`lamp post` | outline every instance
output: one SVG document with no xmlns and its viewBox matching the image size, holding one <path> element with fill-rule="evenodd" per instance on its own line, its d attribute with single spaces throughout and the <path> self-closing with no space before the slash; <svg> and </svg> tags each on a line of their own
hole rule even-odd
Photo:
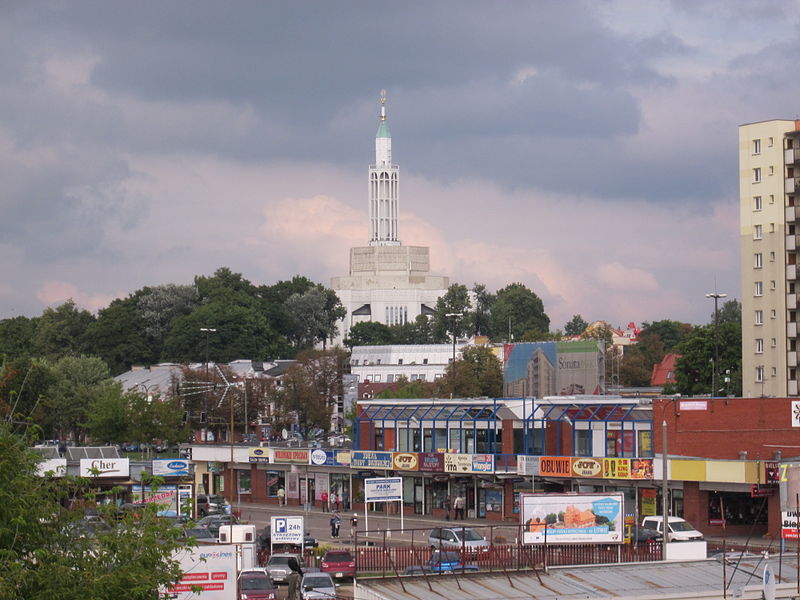
<svg viewBox="0 0 800 600">
<path fill-rule="evenodd" d="M 206 383 L 209 383 L 209 334 L 217 331 L 216 328 L 204 328 L 200 328 L 200 332 L 205 333 L 205 365 Z M 208 392 L 204 393 L 204 406 L 203 410 L 207 417 Z M 203 442 L 206 443 L 207 439 L 208 427 L 203 427 Z"/>
<path fill-rule="evenodd" d="M 728 294 L 721 293 L 714 292 L 705 294 L 705 298 L 714 298 L 714 357 L 712 367 L 712 376 L 711 397 L 716 396 L 716 372 L 718 368 L 718 303 L 719 299 L 726 298 Z"/>
<path fill-rule="evenodd" d="M 449 317 L 453 319 L 452 331 L 453 335 L 452 356 L 452 360 L 451 369 L 452 373 L 451 377 L 452 381 L 451 398 L 453 398 L 455 390 L 456 380 L 455 366 L 456 360 L 456 320 L 464 315 L 462 313 L 446 313 L 444 317 Z"/>
</svg>

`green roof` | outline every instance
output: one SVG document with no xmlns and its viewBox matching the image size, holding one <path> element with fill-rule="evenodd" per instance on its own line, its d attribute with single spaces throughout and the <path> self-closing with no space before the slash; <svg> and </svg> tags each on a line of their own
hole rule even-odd
<svg viewBox="0 0 800 600">
<path fill-rule="evenodd" d="M 388 125 L 386 121 L 380 121 L 379 127 L 376 136 L 378 138 L 391 138 L 391 135 L 389 131 Z"/>
</svg>

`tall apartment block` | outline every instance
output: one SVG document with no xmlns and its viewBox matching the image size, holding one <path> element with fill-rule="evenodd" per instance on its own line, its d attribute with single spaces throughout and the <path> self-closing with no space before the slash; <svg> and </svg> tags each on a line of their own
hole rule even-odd
<svg viewBox="0 0 800 600">
<path fill-rule="evenodd" d="M 800 120 L 772 120 L 739 126 L 739 152 L 742 312 L 742 397 L 775 396 L 798 396 L 798 333 L 797 320 L 800 279 L 798 272 L 798 238 L 800 232 L 800 125 Z"/>
</svg>

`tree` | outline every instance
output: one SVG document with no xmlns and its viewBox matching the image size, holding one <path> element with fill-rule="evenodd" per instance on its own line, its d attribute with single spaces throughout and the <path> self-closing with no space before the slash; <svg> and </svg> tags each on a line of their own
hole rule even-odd
<svg viewBox="0 0 800 600">
<path fill-rule="evenodd" d="M 87 505 L 104 500 L 104 496 L 93 488 L 89 479 L 37 475 L 37 464 L 42 459 L 29 448 L 37 437 L 33 429 L 16 433 L 6 424 L 0 424 L 0 574 L 0 598 L 36 600 L 66 599 L 101 600 L 120 598 L 135 600 L 153 600 L 160 586 L 169 586 L 181 577 L 180 565 L 171 556 L 182 544 L 182 531 L 156 516 L 157 505 L 118 521 L 110 516 L 113 508 L 100 509 L 110 526 L 108 531 L 98 531 L 92 536 L 80 535 L 83 512 L 65 508 L 80 499 Z"/>
<path fill-rule="evenodd" d="M 389 327 L 392 337 L 392 344 L 429 344 L 433 343 L 433 337 L 431 319 L 425 315 L 421 314 L 416 317 L 415 322 L 393 325 Z"/>
<path fill-rule="evenodd" d="M 89 409 L 86 427 L 94 443 L 103 444 L 117 443 L 136 439 L 128 436 L 130 430 L 129 425 L 132 416 L 130 410 L 131 397 L 123 392 L 121 384 L 117 382 L 113 385 L 108 386 L 93 398 Z"/>
<path fill-rule="evenodd" d="M 346 311 L 333 290 L 326 289 L 323 285 L 318 285 L 301 294 L 295 293 L 286 300 L 286 307 L 291 317 L 293 324 L 293 332 L 292 339 L 297 349 L 313 348 L 317 342 L 321 342 L 325 348 L 328 340 L 334 338 L 337 333 L 337 323 L 346 315 Z"/>
<path fill-rule="evenodd" d="M 344 341 L 344 345 L 349 348 L 356 346 L 379 345 L 387 345 L 392 344 L 393 339 L 392 330 L 387 325 L 377 322 L 369 321 L 365 321 L 354 324 L 351 328 L 347 338 Z"/>
<path fill-rule="evenodd" d="M 640 340 L 643 335 L 654 334 L 658 335 L 663 344 L 664 353 L 672 353 L 674 347 L 683 341 L 692 331 L 692 325 L 670 320 L 662 320 L 651 323 L 644 322 L 639 337 Z"/>
<path fill-rule="evenodd" d="M 410 381 L 403 375 L 391 386 L 375 396 L 380 399 L 409 399 L 428 398 L 435 397 L 437 393 L 437 384 L 433 382 L 428 382 L 420 380 Z"/>
<path fill-rule="evenodd" d="M 47 308 L 38 320 L 32 343 L 32 355 L 50 359 L 57 359 L 65 356 L 82 354 L 85 350 L 85 333 L 89 325 L 94 321 L 94 317 L 87 311 L 78 309 L 73 300 L 69 300 L 56 308 Z"/>
<path fill-rule="evenodd" d="M 718 323 L 741 323 L 741 304 L 737 299 L 732 299 L 725 302 L 719 310 L 718 317 Z M 712 312 L 710 323 L 714 323 L 715 316 Z"/>
<path fill-rule="evenodd" d="M 170 284 L 146 287 L 134 294 L 138 319 L 144 333 L 150 341 L 152 355 L 160 357 L 172 321 L 177 317 L 190 314 L 200 303 L 198 288 L 194 286 Z"/>
<path fill-rule="evenodd" d="M 676 346 L 675 351 L 681 355 L 677 362 L 675 388 L 677 392 L 686 395 L 709 394 L 711 390 L 714 349 L 714 325 L 695 327 L 683 342 Z M 726 370 L 730 372 L 731 382 L 717 381 L 718 388 L 713 395 L 741 395 L 741 324 L 737 322 L 729 322 L 719 325 L 719 340 L 718 346 L 719 354 L 719 366 L 717 371 L 721 378 L 725 377 Z"/>
<path fill-rule="evenodd" d="M 107 364 L 112 374 L 116 375 L 125 372 L 134 364 L 152 364 L 159 361 L 160 344 L 157 350 L 148 338 L 146 325 L 138 310 L 139 299 L 133 295 L 125 299 L 114 299 L 107 308 L 99 310 L 97 319 L 88 326 L 85 335 L 87 349 L 93 354 L 101 357 Z"/>
<path fill-rule="evenodd" d="M 43 403 L 47 411 L 45 423 L 48 427 L 52 438 L 65 439 L 70 437 L 77 442 L 84 441 L 89 413 L 89 407 L 114 384 L 104 360 L 96 357 L 76 356 L 67 356 L 57 361 L 53 366 L 54 383 L 47 390 Z"/>
<path fill-rule="evenodd" d="M 572 318 L 564 327 L 564 333 L 568 336 L 579 336 L 584 333 L 589 324 L 584 320 L 580 314 L 575 314 Z"/>
<path fill-rule="evenodd" d="M 30 356 L 32 355 L 33 338 L 37 325 L 37 318 L 32 319 L 22 316 L 0 320 L 0 359 L 7 360 Z"/>
<path fill-rule="evenodd" d="M 432 318 L 432 326 L 433 338 L 436 343 L 443 343 L 451 339 L 454 334 L 458 338 L 464 338 L 472 333 L 474 315 L 471 309 L 468 289 L 463 284 L 451 284 L 445 294 L 437 299 L 435 313 Z M 447 314 L 460 314 L 460 317 L 448 317 Z"/>
<path fill-rule="evenodd" d="M 495 296 L 487 291 L 486 285 L 475 283 L 472 289 L 475 301 L 474 315 L 473 322 L 474 334 L 492 337 L 492 319 L 491 312 L 493 304 L 495 300 Z"/>
<path fill-rule="evenodd" d="M 484 346 L 470 346 L 464 349 L 461 359 L 449 365 L 446 373 L 439 381 L 439 395 L 445 396 L 451 393 L 455 397 L 497 397 L 502 396 L 503 384 L 503 371 L 501 362 L 491 348 Z"/>
<path fill-rule="evenodd" d="M 510 329 L 512 339 L 521 339 L 524 334 L 529 331 L 545 333 L 549 331 L 550 319 L 545 313 L 542 300 L 526 286 L 520 283 L 512 283 L 497 292 L 495 301 L 492 308 L 492 327 L 496 339 L 506 339 Z"/>
<path fill-rule="evenodd" d="M 296 421 L 301 430 L 305 431 L 313 427 L 323 427 L 327 429 L 330 424 L 331 412 L 325 398 L 318 393 L 312 375 L 300 364 L 296 364 L 289 367 L 282 380 L 282 387 L 278 394 L 278 404 L 283 414 L 295 413 Z"/>
<path fill-rule="evenodd" d="M 0 417 L 10 421 L 28 421 L 34 423 L 44 423 L 46 410 L 42 400 L 46 395 L 48 390 L 55 380 L 54 374 L 50 364 L 43 360 L 30 358 L 21 358 L 9 361 L 0 367 Z"/>
</svg>

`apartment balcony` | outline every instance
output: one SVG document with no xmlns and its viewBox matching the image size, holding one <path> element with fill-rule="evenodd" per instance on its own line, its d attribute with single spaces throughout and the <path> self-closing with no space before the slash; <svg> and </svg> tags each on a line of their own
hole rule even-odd
<svg viewBox="0 0 800 600">
<path fill-rule="evenodd" d="M 788 251 L 795 250 L 796 248 L 796 241 L 797 243 L 796 235 L 786 235 L 785 244 L 786 242 L 786 250 Z"/>
<path fill-rule="evenodd" d="M 795 351 L 796 352 L 789 351 L 791 352 L 787 352 L 787 366 L 790 367 L 796 367 L 797 365 L 797 354 L 799 354 Z"/>
<path fill-rule="evenodd" d="M 797 308 L 797 294 L 788 293 L 786 296 L 786 306 L 787 310 L 793 310 Z"/>
<path fill-rule="evenodd" d="M 793 194 L 800 190 L 800 178 L 789 178 L 785 179 L 785 194 Z"/>
<path fill-rule="evenodd" d="M 795 148 L 791 149 L 787 149 L 784 151 L 785 159 L 785 165 L 791 165 L 800 162 L 800 148 Z"/>
<path fill-rule="evenodd" d="M 787 391 L 789 396 L 797 396 L 798 394 L 798 382 L 795 380 L 789 380 L 787 383 Z"/>
<path fill-rule="evenodd" d="M 786 265 L 786 280 L 793 281 L 797 279 L 797 265 Z"/>
<path fill-rule="evenodd" d="M 792 223 L 797 221 L 798 209 L 800 207 L 792 206 L 786 206 L 785 209 L 785 219 L 787 223 Z"/>
<path fill-rule="evenodd" d="M 791 322 L 787 323 L 787 337 L 790 338 L 796 338 L 797 336 L 797 323 L 795 322 Z"/>
</svg>

